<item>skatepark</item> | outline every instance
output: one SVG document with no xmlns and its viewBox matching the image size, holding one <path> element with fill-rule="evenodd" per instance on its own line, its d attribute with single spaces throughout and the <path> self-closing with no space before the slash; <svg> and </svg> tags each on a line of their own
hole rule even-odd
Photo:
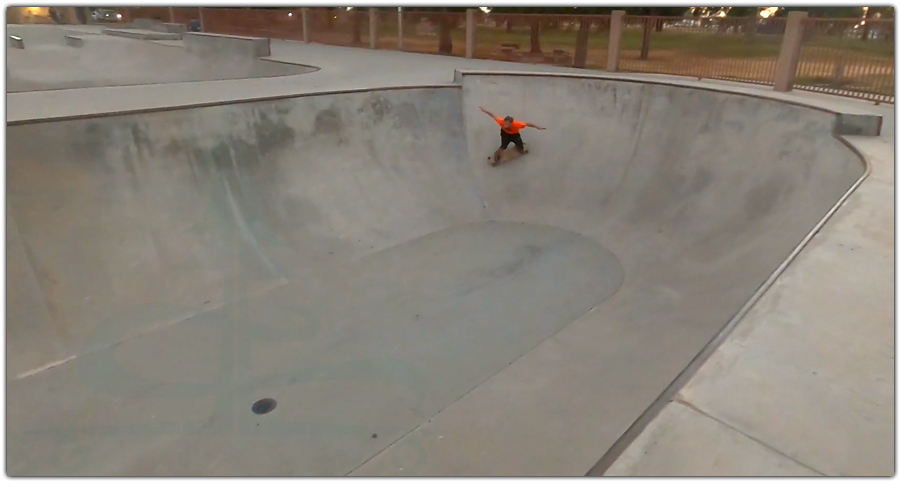
<svg viewBox="0 0 900 504">
<path fill-rule="evenodd" d="M 737 475 L 893 475 L 893 106 L 800 92 L 778 93 L 759 86 L 336 47 L 272 40 L 266 57 L 221 56 L 205 63 L 179 40 L 134 40 L 83 27 L 84 45 L 68 46 L 59 26 L 10 27 L 26 48 L 7 48 L 7 465 L 11 476 L 428 476 Z M 478 106 L 548 128 L 523 132 L 530 154 L 493 168 L 486 160 L 500 140 L 496 126 Z"/>
</svg>

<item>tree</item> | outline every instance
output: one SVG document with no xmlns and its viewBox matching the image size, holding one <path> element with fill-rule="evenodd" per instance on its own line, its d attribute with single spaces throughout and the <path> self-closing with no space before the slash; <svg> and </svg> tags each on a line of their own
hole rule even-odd
<svg viewBox="0 0 900 504">
<path fill-rule="evenodd" d="M 869 20 L 874 14 L 873 8 L 869 8 L 864 11 L 864 23 L 862 26 L 863 29 L 861 35 L 861 40 L 866 41 L 869 37 L 870 27 L 870 23 L 865 22 Z"/>
<path fill-rule="evenodd" d="M 353 9 L 350 14 L 352 21 L 352 44 L 362 44 L 361 37 L 362 19 L 363 15 L 361 9 Z"/>
<path fill-rule="evenodd" d="M 775 14 L 776 17 L 786 17 L 789 12 L 798 11 L 803 11 L 808 12 L 809 17 L 822 18 L 863 18 L 863 7 L 779 7 Z"/>
<path fill-rule="evenodd" d="M 555 10 L 554 8 L 540 7 L 499 7 L 491 10 L 491 13 L 506 14 L 514 13 L 533 14 L 545 14 L 549 11 Z M 542 52 L 540 45 L 540 23 L 541 19 L 537 16 L 533 16 L 530 21 L 530 52 L 533 54 L 541 54 Z M 507 18 L 506 27 L 507 31 L 510 31 L 512 26 L 512 18 Z"/>
<path fill-rule="evenodd" d="M 689 9 L 682 7 L 632 7 L 630 8 L 624 8 L 627 14 L 631 15 L 650 16 L 662 16 L 666 17 L 683 16 L 689 13 Z M 664 19 L 657 19 L 655 23 L 655 31 L 660 32 L 663 30 L 664 23 Z"/>
<path fill-rule="evenodd" d="M 542 52 L 540 45 L 540 38 L 539 34 L 540 26 L 540 20 L 537 16 L 531 19 L 530 34 L 530 52 L 533 54 L 541 54 Z"/>
<path fill-rule="evenodd" d="M 422 8 L 409 8 L 412 10 L 438 13 L 439 37 L 439 43 L 438 52 L 441 54 L 452 54 L 452 31 L 456 25 L 456 17 L 454 13 L 466 12 L 466 7 L 441 7 L 437 8 L 431 7 L 424 7 Z"/>
<path fill-rule="evenodd" d="M 579 24 L 579 28 L 576 39 L 576 43 L 573 66 L 577 68 L 585 68 L 586 64 L 590 22 L 589 18 L 582 18 Z"/>
</svg>

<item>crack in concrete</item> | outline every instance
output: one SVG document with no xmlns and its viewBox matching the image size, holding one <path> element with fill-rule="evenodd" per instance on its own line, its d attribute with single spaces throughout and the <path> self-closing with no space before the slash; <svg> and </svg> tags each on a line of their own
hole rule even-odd
<svg viewBox="0 0 900 504">
<path fill-rule="evenodd" d="M 703 410 L 680 396 L 677 396 L 672 402 L 679 404 L 734 431 L 782 457 L 787 459 L 821 476 L 830 476 L 821 471 L 776 448 L 770 444 L 754 436 Z"/>
</svg>

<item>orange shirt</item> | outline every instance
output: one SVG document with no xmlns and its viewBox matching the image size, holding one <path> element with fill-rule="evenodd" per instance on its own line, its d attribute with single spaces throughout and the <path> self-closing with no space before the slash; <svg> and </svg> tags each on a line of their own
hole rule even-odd
<svg viewBox="0 0 900 504">
<path fill-rule="evenodd" d="M 509 134 L 515 134 L 519 132 L 519 131 L 527 126 L 527 123 L 519 121 L 512 121 L 512 127 L 508 129 L 504 127 L 504 118 L 495 118 L 495 120 L 501 127 L 503 131 Z"/>
</svg>

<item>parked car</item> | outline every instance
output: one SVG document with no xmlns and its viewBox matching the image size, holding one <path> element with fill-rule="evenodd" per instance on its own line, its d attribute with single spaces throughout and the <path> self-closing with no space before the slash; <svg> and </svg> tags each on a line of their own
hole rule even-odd
<svg viewBox="0 0 900 504">
<path fill-rule="evenodd" d="M 111 9 L 97 9 L 91 12 L 92 20 L 103 22 L 113 22 L 122 21 L 124 17 L 123 14 Z"/>
</svg>

